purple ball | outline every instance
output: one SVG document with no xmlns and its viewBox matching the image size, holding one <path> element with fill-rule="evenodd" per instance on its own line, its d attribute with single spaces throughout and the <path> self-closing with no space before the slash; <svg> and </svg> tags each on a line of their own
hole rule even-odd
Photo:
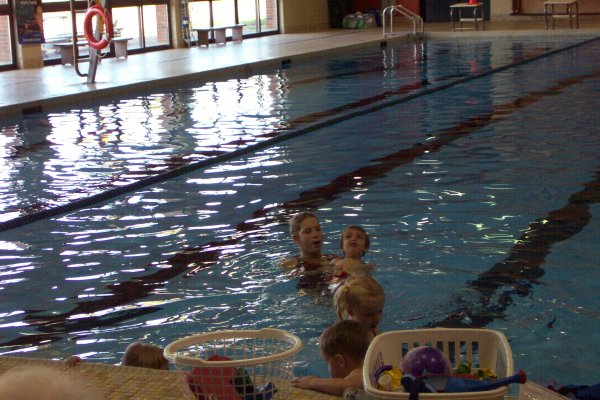
<svg viewBox="0 0 600 400">
<path fill-rule="evenodd" d="M 404 374 L 411 374 L 416 377 L 425 374 L 437 374 L 452 375 L 452 367 L 448 358 L 439 350 L 430 346 L 421 346 L 413 349 L 408 352 L 403 359 L 401 365 L 401 369 Z"/>
</svg>

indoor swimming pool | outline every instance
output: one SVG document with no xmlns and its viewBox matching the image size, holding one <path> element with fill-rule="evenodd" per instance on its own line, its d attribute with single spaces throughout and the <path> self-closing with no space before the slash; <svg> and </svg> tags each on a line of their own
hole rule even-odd
<svg viewBox="0 0 600 400">
<path fill-rule="evenodd" d="M 302 337 L 305 347 L 297 358 L 296 375 L 328 373 L 317 347 L 317 336 L 335 320 L 330 297 L 321 292 L 299 291 L 296 279 L 280 271 L 278 262 L 297 253 L 288 233 L 287 219 L 299 210 L 317 213 L 326 236 L 325 252 L 338 252 L 339 233 L 346 225 L 362 225 L 371 236 L 371 248 L 365 259 L 375 265 L 374 275 L 387 292 L 382 331 L 439 326 L 486 327 L 504 332 L 512 345 L 516 368 L 525 370 L 531 379 L 590 384 L 597 381 L 600 335 L 600 310 L 594 297 L 600 287 L 598 238 L 600 234 L 600 119 L 597 115 L 600 80 L 600 39 L 578 37 L 508 38 L 436 40 L 417 43 L 394 41 L 350 54 L 334 53 L 329 58 L 290 60 L 279 69 L 221 82 L 212 82 L 141 94 L 92 107 L 0 121 L 2 163 L 0 186 L 0 354 L 61 359 L 74 354 L 92 361 L 117 363 L 127 344 L 137 339 L 162 346 L 178 338 L 203 331 L 278 327 Z"/>
</svg>

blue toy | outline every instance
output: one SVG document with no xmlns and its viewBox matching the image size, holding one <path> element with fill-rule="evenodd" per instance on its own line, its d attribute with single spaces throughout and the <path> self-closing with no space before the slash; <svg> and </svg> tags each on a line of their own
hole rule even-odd
<svg viewBox="0 0 600 400">
<path fill-rule="evenodd" d="M 511 376 L 506 378 L 496 380 L 486 379 L 482 380 L 476 379 L 460 378 L 451 376 L 437 375 L 428 375 L 417 377 L 409 374 L 402 377 L 402 384 L 406 391 L 411 392 L 433 393 L 442 392 L 450 393 L 463 392 L 473 392 L 491 390 L 514 383 L 525 383 L 527 379 L 524 371 L 520 370 Z"/>
</svg>

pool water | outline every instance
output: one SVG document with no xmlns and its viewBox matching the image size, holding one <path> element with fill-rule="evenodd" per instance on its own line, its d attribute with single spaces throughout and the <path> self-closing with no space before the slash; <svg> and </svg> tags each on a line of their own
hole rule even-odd
<svg viewBox="0 0 600 400">
<path fill-rule="evenodd" d="M 319 291 L 298 291 L 296 279 L 285 275 L 276 264 L 297 251 L 288 234 L 287 219 L 297 211 L 316 211 L 326 234 L 325 252 L 337 252 L 339 232 L 349 224 L 361 224 L 371 236 L 371 248 L 365 259 L 377 266 L 374 274 L 387 292 L 383 331 L 433 326 L 486 327 L 503 331 L 510 341 L 517 368 L 525 369 L 531 379 L 594 384 L 600 337 L 600 310 L 595 300 L 599 279 L 597 239 L 600 232 L 600 149 L 597 93 L 600 88 L 599 40 L 555 52 L 589 38 L 515 38 L 430 41 L 418 44 L 389 42 L 386 46 L 324 59 L 293 62 L 291 68 L 140 96 L 93 108 L 8 121 L 3 126 L 2 220 L 10 222 L 134 183 L 190 163 L 198 163 L 198 169 L 125 191 L 43 218 L 0 232 L 0 352 L 57 359 L 74 353 L 94 361 L 117 363 L 127 343 L 140 339 L 160 346 L 196 332 L 274 326 L 299 335 L 306 344 L 298 359 L 296 374 L 327 374 L 317 348 L 317 335 L 335 320 L 330 297 Z"/>
</svg>

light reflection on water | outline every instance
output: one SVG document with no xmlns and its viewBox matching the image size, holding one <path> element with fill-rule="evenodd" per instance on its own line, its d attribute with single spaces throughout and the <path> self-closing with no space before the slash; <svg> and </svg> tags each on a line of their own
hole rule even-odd
<svg viewBox="0 0 600 400">
<path fill-rule="evenodd" d="M 573 121 L 554 136 L 552 122 L 544 122 L 549 108 L 556 117 L 592 105 L 599 86 L 596 78 L 574 101 L 570 93 L 545 97 L 546 107 L 533 106 L 512 111 L 512 118 L 468 132 L 436 149 L 433 145 L 471 116 L 479 118 L 493 107 L 534 91 L 542 92 L 550 84 L 517 70 L 471 83 L 468 91 L 458 88 L 327 128 L 298 140 L 290 141 L 84 209 L 3 233 L 0 273 L 1 332 L 2 353 L 35 351 L 35 356 L 60 358 L 77 353 L 98 361 L 117 362 L 127 343 L 141 339 L 160 345 L 189 334 L 208 330 L 275 326 L 298 334 L 306 341 L 297 373 L 326 373 L 316 347 L 318 334 L 334 321 L 330 298 L 320 291 L 299 292 L 295 281 L 277 269 L 277 262 L 295 251 L 284 223 L 292 213 L 314 203 L 327 235 L 326 252 L 338 252 L 337 237 L 344 226 L 354 222 L 365 226 L 373 240 L 367 259 L 377 265 L 376 276 L 388 291 L 383 330 L 415 328 L 439 321 L 466 305 L 494 317 L 489 327 L 507 332 L 516 354 L 517 365 L 535 376 L 548 376 L 554 372 L 538 360 L 562 354 L 567 339 L 584 342 L 595 336 L 569 327 L 598 326 L 597 309 L 584 294 L 595 292 L 594 235 L 598 233 L 598 218 L 593 218 L 582 233 L 551 249 L 542 279 L 525 297 L 510 293 L 513 306 L 503 310 L 483 307 L 480 298 L 495 306 L 506 300 L 510 285 L 486 297 L 469 283 L 507 256 L 529 224 L 562 207 L 591 177 L 598 164 L 598 144 L 584 120 Z M 204 151 L 214 151 L 258 138 L 235 130 L 251 121 L 270 120 L 268 99 L 236 96 L 215 99 L 220 107 L 212 108 L 215 92 L 207 88 L 180 92 L 196 97 L 195 103 L 159 94 L 99 108 L 98 118 L 91 109 L 57 117 L 68 127 L 64 136 L 55 128 L 48 147 L 61 157 L 48 163 L 48 176 L 65 181 L 47 191 L 59 196 L 84 196 L 86 187 L 118 169 L 117 175 L 110 175 L 114 185 L 137 179 L 149 168 L 160 169 L 167 158 L 202 159 Z M 232 99 L 248 108 L 231 115 L 222 114 Z M 401 163 L 421 147 L 415 143 L 430 143 L 432 147 L 411 162 Z M 568 377 L 567 364 L 592 362 L 568 356 L 559 379 Z M 523 88 L 495 96 L 518 77 Z M 220 87 L 239 94 L 240 81 L 229 81 Z M 278 126 L 287 121 L 280 115 L 262 126 Z M 401 161 L 387 169 L 378 161 L 387 158 Z M 285 81 L 259 76 L 275 85 L 279 92 Z M 193 139 L 170 129 L 190 124 L 184 129 Z M 555 314 L 557 330 L 545 326 Z M 101 135 L 88 135 L 94 128 L 106 131 Z M 295 81 L 291 70 L 284 85 Z M 539 69 L 555 68 L 550 60 Z M 572 293 L 572 287 L 583 287 L 580 293 Z M 472 316 L 465 314 L 463 322 L 472 322 Z M 293 101 L 305 100 L 303 91 Z M 69 185 L 82 189 L 73 194 Z M 597 205 L 589 212 L 598 216 Z"/>
<path fill-rule="evenodd" d="M 271 112 L 277 99 L 268 85 L 277 87 L 278 74 L 269 76 L 257 76 L 243 80 L 211 83 L 193 90 L 181 89 L 172 93 L 153 94 L 91 109 L 74 110 L 69 112 L 24 118 L 19 124 L 1 127 L 6 168 L 0 175 L 0 188 L 13 186 L 13 190 L 0 192 L 0 209 L 3 221 L 43 207 L 62 204 L 114 186 L 121 186 L 184 163 L 206 159 L 212 155 L 252 144 L 280 125 L 281 117 L 278 112 Z M 18 191 L 14 191 L 14 181 L 23 179 Z M 22 211 L 11 211 L 16 208 Z"/>
</svg>

